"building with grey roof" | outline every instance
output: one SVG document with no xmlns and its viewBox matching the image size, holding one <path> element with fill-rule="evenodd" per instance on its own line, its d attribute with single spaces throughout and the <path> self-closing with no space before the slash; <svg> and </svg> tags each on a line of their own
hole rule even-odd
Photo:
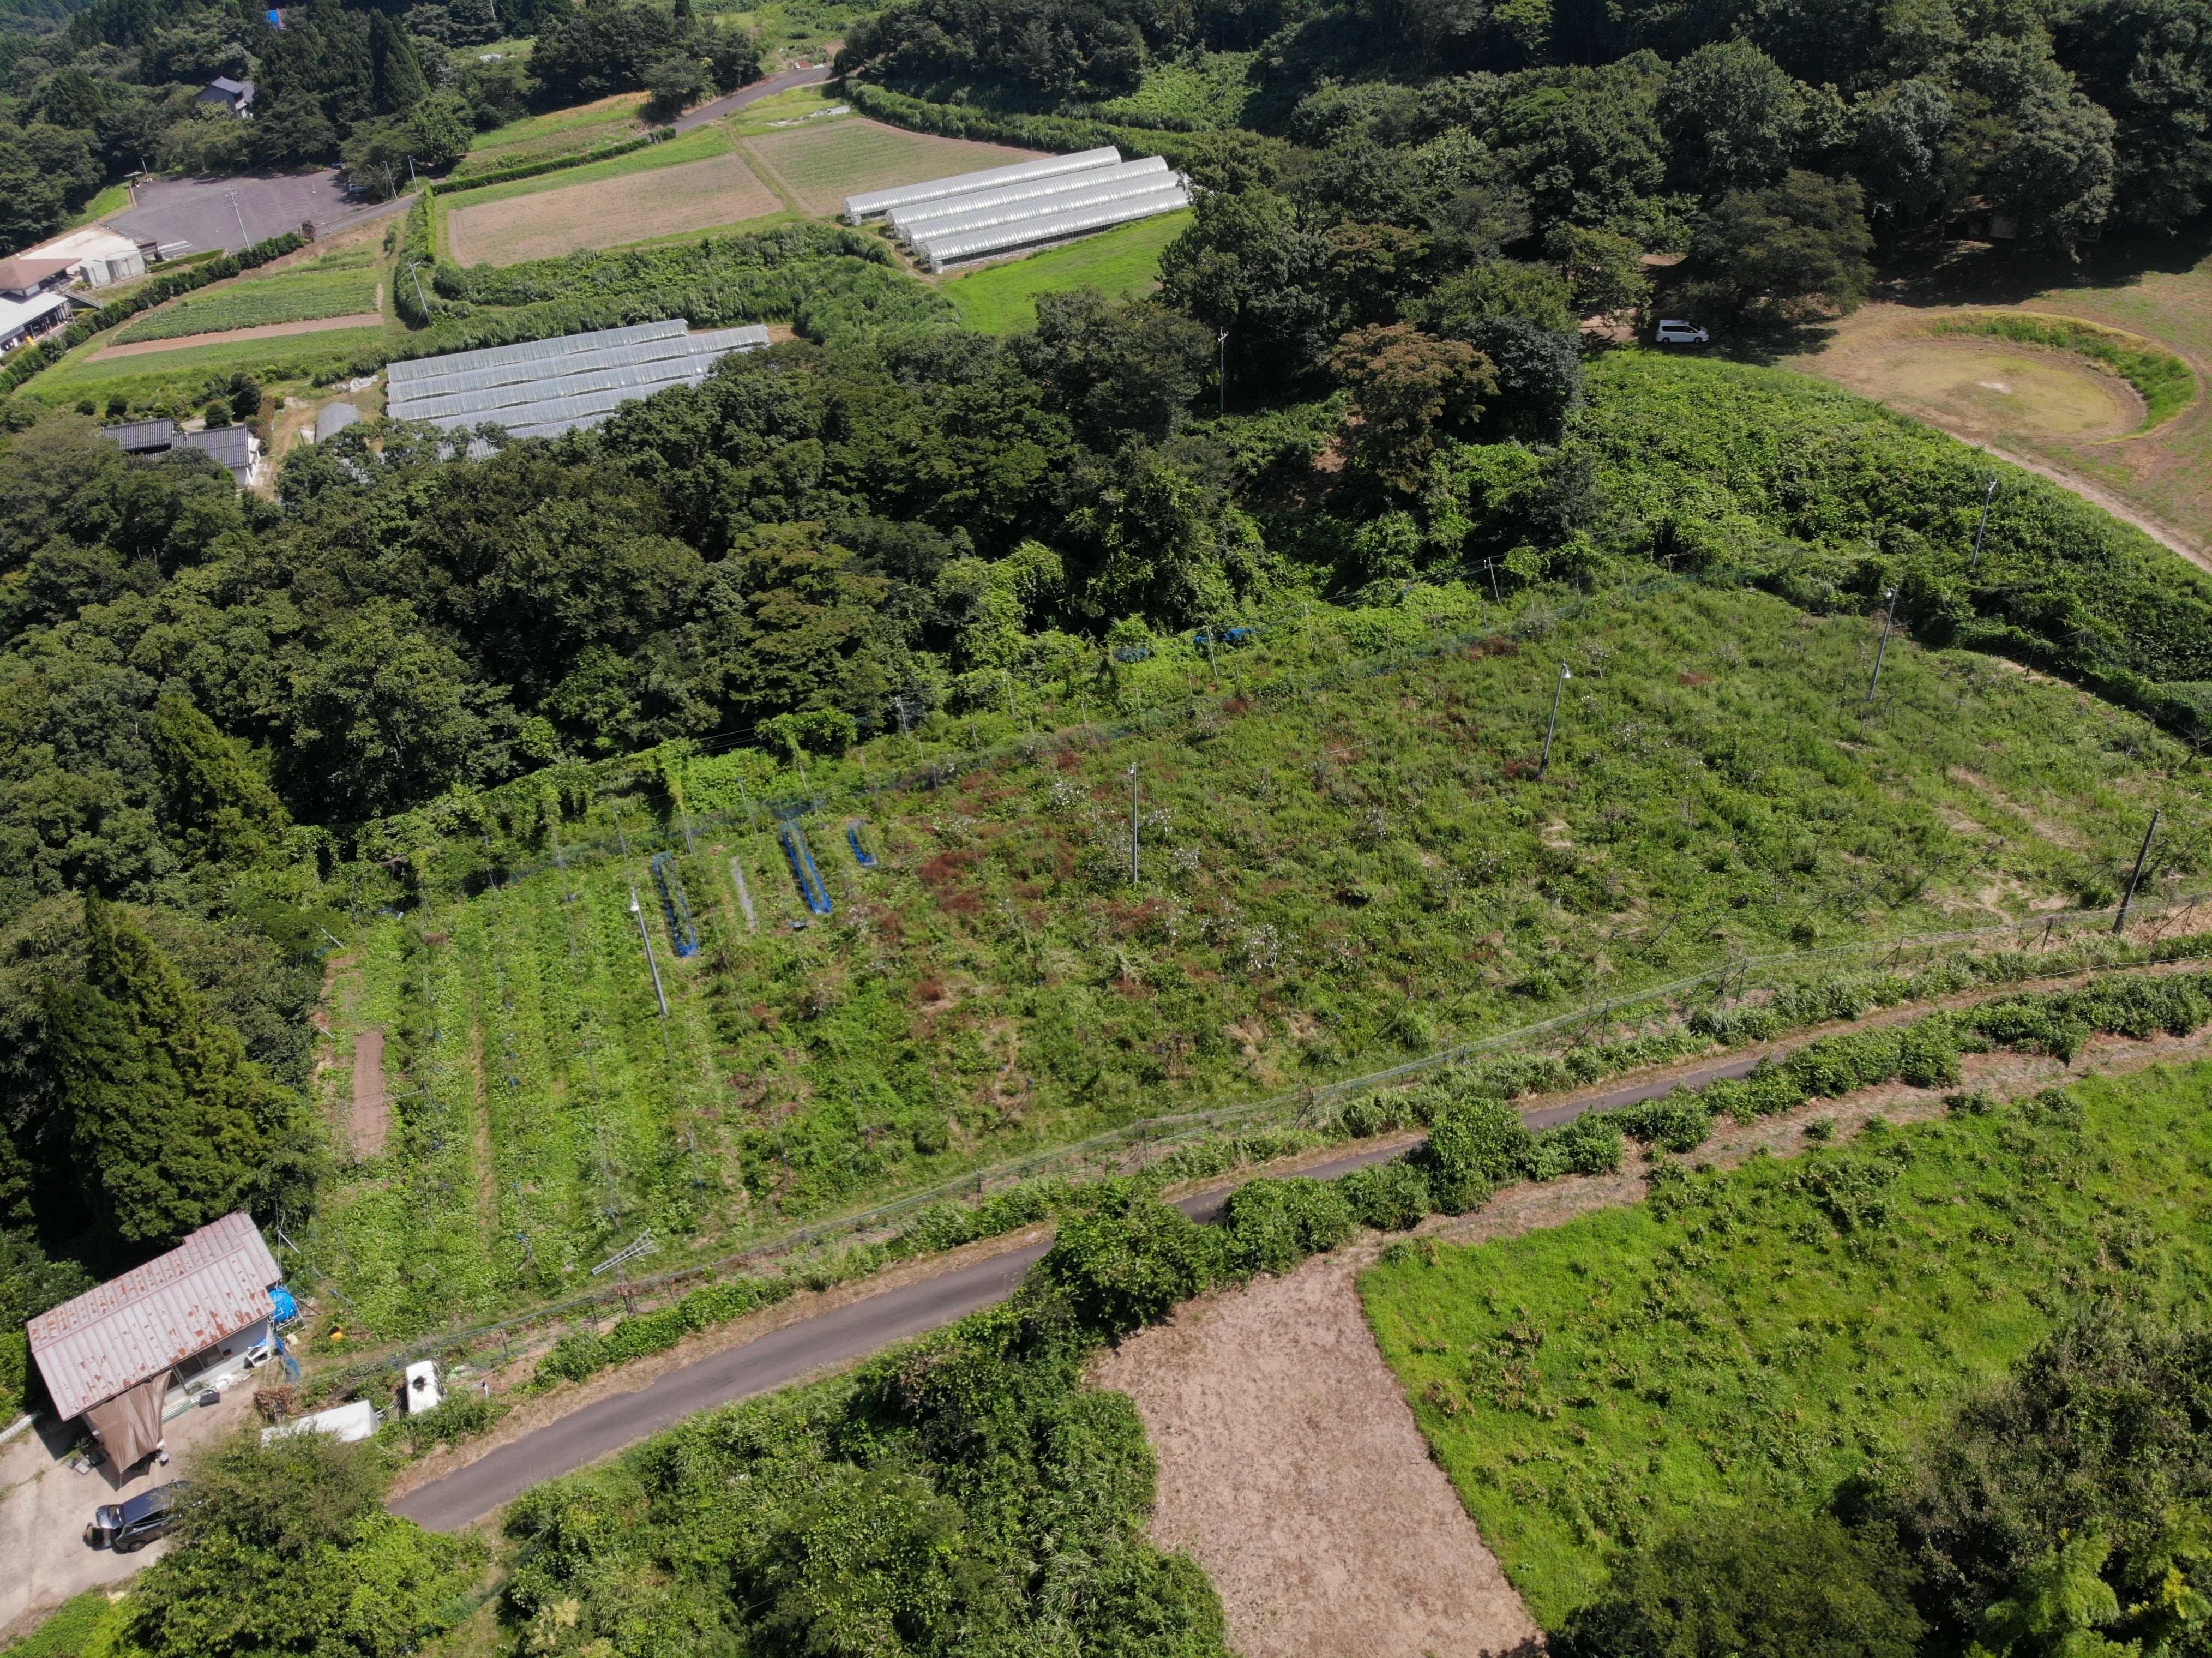
<svg viewBox="0 0 2212 1658">
<path fill-rule="evenodd" d="M 361 422 L 362 416 L 358 407 L 348 402 L 339 401 L 326 405 L 318 412 L 313 432 L 313 440 L 318 443 L 326 441 L 348 428 Z"/>
<path fill-rule="evenodd" d="M 678 386 L 697 386 L 730 352 L 763 349 L 770 342 L 766 327 L 754 325 L 692 333 L 681 319 L 391 364 L 388 373 L 387 416 L 395 420 L 426 421 L 448 430 L 491 423 L 516 437 L 552 436 L 597 426 L 626 403 Z"/>
<path fill-rule="evenodd" d="M 167 417 L 104 428 L 102 434 L 131 455 L 157 456 L 178 448 L 192 448 L 207 454 L 230 471 L 235 483 L 242 489 L 258 486 L 264 478 L 262 443 L 246 426 L 236 425 L 187 432 Z"/>
</svg>

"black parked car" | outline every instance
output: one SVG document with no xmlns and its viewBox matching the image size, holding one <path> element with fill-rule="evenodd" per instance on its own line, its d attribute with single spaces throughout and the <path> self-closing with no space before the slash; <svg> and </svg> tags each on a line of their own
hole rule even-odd
<svg viewBox="0 0 2212 1658">
<path fill-rule="evenodd" d="M 98 1509 L 84 1536 L 88 1546 L 111 1548 L 119 1553 L 131 1552 L 166 1534 L 177 1521 L 185 1482 L 179 1481 L 148 1491 L 120 1504 L 103 1505 Z"/>
</svg>

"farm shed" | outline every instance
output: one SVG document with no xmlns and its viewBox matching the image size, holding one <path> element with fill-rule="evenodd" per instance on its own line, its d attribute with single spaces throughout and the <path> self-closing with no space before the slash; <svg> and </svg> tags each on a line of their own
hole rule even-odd
<svg viewBox="0 0 2212 1658">
<path fill-rule="evenodd" d="M 598 425 L 623 404 L 676 386 L 697 386 L 729 352 L 763 349 L 770 343 L 767 329 L 758 324 L 692 334 L 678 319 L 497 348 L 394 362 L 387 369 L 387 415 L 393 419 L 426 421 L 449 430 L 490 422 L 515 437 L 550 436 Z"/>
<path fill-rule="evenodd" d="M 156 456 L 180 447 L 198 449 L 229 470 L 239 488 L 257 486 L 262 480 L 262 445 L 247 427 L 236 425 L 187 432 L 167 417 L 102 428 L 102 434 L 132 455 Z"/>
<path fill-rule="evenodd" d="M 252 1217 L 240 1211 L 191 1233 L 175 1249 L 28 1321 L 28 1346 L 61 1419 L 82 1417 L 121 1467 L 130 1467 L 154 1448 L 165 1409 L 185 1387 L 201 1388 L 246 1367 L 270 1340 L 275 1305 L 270 1292 L 282 1275 Z"/>
<path fill-rule="evenodd" d="M 150 246 L 96 224 L 24 251 L 18 258 L 26 261 L 65 260 L 66 268 L 92 287 L 100 287 L 146 274 L 146 252 Z"/>
</svg>

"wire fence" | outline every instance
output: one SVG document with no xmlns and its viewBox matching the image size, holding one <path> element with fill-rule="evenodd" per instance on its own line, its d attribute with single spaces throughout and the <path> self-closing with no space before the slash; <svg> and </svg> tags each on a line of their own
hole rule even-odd
<svg viewBox="0 0 2212 1658">
<path fill-rule="evenodd" d="M 2087 926 L 2106 927 L 2122 913 L 2117 906 L 2044 914 L 2027 920 L 1760 957 L 1744 957 L 1705 971 L 1594 1000 L 1573 1011 L 1511 1029 L 1441 1048 L 1390 1066 L 1222 1107 L 1139 1119 L 1063 1146 L 981 1169 L 877 1206 L 796 1227 L 720 1257 L 562 1299 L 502 1320 L 424 1337 L 392 1353 L 327 1373 L 332 1382 L 386 1371 L 620 1302 L 626 1306 L 683 1283 L 710 1278 L 841 1239 L 878 1230 L 939 1203 L 983 1198 L 993 1188 L 1103 1163 L 1124 1169 L 1134 1148 L 1139 1167 L 1202 1135 L 1279 1116 L 1312 1123 L 1318 1108 L 1462 1063 L 1581 1028 L 1601 1027 L 1619 1016 L 1711 986 L 1736 997 L 1797 969 L 1856 958 L 1887 958 L 1886 967 L 1913 956 L 2032 932 L 2070 942 Z M 2211 891 L 2148 901 L 2138 898 L 2127 913 L 2140 922 L 2172 924 L 2212 901 Z M 2114 970 L 2204 958 L 2204 950 L 2154 949 L 2135 960 L 2109 963 Z M 2045 973 L 2019 974 L 2011 985 L 2075 975 L 2086 969 L 2078 961 Z"/>
</svg>

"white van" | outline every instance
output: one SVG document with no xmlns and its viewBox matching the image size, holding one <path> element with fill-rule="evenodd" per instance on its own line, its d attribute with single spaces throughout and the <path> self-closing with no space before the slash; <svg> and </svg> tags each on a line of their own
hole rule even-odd
<svg viewBox="0 0 2212 1658">
<path fill-rule="evenodd" d="M 1656 338 L 1658 343 L 1698 345 L 1708 343 L 1711 338 L 1708 331 L 1686 320 L 1679 319 L 1661 319 L 1656 325 Z"/>
</svg>

